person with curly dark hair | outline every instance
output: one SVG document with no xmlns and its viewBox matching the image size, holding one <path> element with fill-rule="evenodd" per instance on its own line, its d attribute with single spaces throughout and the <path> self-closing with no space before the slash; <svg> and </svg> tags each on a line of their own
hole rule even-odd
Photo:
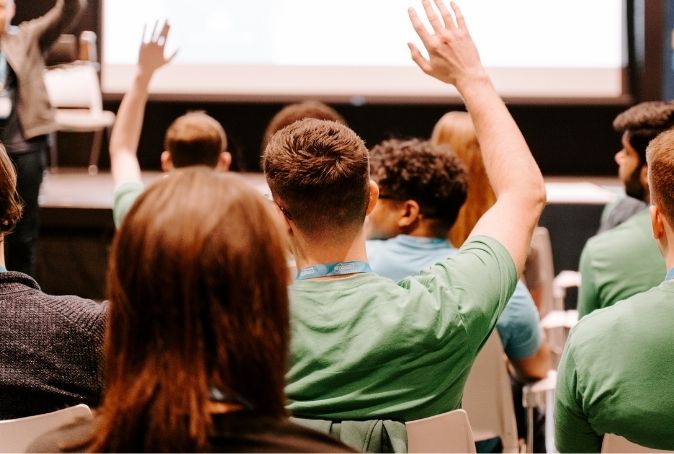
<svg viewBox="0 0 674 454">
<path fill-rule="evenodd" d="M 607 207 L 602 218 L 602 226 L 599 233 L 588 240 L 583 249 L 580 260 L 581 284 L 578 295 L 579 318 L 597 309 L 609 306 L 619 301 L 647 290 L 659 284 L 666 272 L 665 263 L 652 236 L 647 206 L 650 201 L 650 192 L 648 182 L 648 165 L 646 161 L 646 149 L 650 142 L 662 132 L 674 126 L 674 102 L 652 101 L 638 104 L 618 115 L 613 122 L 614 129 L 621 134 L 622 149 L 615 154 L 615 160 L 619 167 L 618 174 L 625 187 L 626 197 Z"/>
<path fill-rule="evenodd" d="M 469 178 L 464 164 L 453 151 L 447 147 L 418 139 L 391 139 L 374 146 L 370 152 L 371 177 L 380 187 L 380 200 L 368 218 L 367 225 L 368 233 L 367 252 L 373 272 L 397 281 L 407 276 L 415 274 L 455 254 L 459 251 L 447 238 L 467 197 Z M 496 327 L 505 351 L 516 374 L 516 381 L 521 384 L 546 377 L 551 365 L 550 350 L 541 335 L 538 313 L 532 297 L 522 281 L 518 281 L 515 291 L 497 322 Z M 477 440 L 478 452 L 493 452 L 500 442 L 498 438 Z"/>
</svg>

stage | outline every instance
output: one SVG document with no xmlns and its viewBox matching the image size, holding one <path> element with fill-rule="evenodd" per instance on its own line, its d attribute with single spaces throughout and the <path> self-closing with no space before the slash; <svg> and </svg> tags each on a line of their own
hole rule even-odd
<svg viewBox="0 0 674 454">
<path fill-rule="evenodd" d="M 46 173 L 40 196 L 42 223 L 38 242 L 37 279 L 45 292 L 56 294 L 72 294 L 101 300 L 105 294 L 105 278 L 109 245 L 115 232 L 112 216 L 113 180 L 108 172 L 90 175 L 83 169 L 60 169 Z M 541 217 L 540 224 L 548 228 L 552 240 L 556 274 L 563 269 L 577 269 L 578 260 L 585 241 L 596 232 L 603 206 L 621 193 L 621 187 L 617 178 L 594 178 L 546 177 L 548 203 Z M 258 173 L 241 173 L 243 179 L 264 194 L 269 192 L 263 175 Z M 143 180 L 148 184 L 161 176 L 162 172 L 143 172 Z"/>
</svg>

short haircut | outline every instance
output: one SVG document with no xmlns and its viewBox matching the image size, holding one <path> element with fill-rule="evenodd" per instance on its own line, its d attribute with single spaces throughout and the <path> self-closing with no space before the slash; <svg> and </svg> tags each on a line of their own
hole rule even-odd
<svg viewBox="0 0 674 454">
<path fill-rule="evenodd" d="M 349 128 L 337 122 L 313 119 L 304 119 L 285 127 L 273 135 L 263 155 L 263 165 L 266 178 L 274 198 L 288 218 L 292 220 L 304 234 L 315 237 L 327 231 L 337 232 L 352 228 L 363 228 L 369 197 L 369 170 L 368 151 L 362 139 Z"/>
<path fill-rule="evenodd" d="M 454 153 L 446 146 L 435 145 L 430 142 L 417 139 L 391 139 L 374 146 L 370 152 L 370 161 L 371 177 L 379 184 L 381 198 L 390 198 L 396 200 L 414 200 L 419 204 L 421 213 L 430 219 L 438 222 L 441 227 L 448 229 L 453 225 L 460 209 L 466 200 L 468 181 L 464 165 Z"/>
<path fill-rule="evenodd" d="M 264 150 L 274 134 L 281 129 L 299 120 L 310 118 L 335 121 L 348 127 L 346 120 L 333 108 L 319 101 L 304 101 L 299 103 L 289 104 L 283 108 L 272 117 L 264 133 L 262 143 L 262 149 Z"/>
<path fill-rule="evenodd" d="M 671 226 L 674 226 L 674 130 L 668 130 L 657 136 L 650 144 L 647 151 L 649 182 L 651 202 L 660 208 Z"/>
<path fill-rule="evenodd" d="M 219 122 L 202 111 L 194 111 L 177 118 L 169 127 L 165 136 L 164 147 L 171 155 L 171 159 L 174 167 L 184 167 L 196 165 L 203 165 L 216 168 L 221 153 L 227 150 L 227 141 L 225 131 Z"/>
<path fill-rule="evenodd" d="M 0 236 L 11 232 L 21 218 L 23 207 L 16 190 L 17 178 L 15 168 L 9 157 L 4 146 L 0 143 Z"/>
<path fill-rule="evenodd" d="M 654 139 L 658 134 L 674 126 L 674 102 L 670 101 L 648 101 L 636 105 L 623 112 L 616 117 L 613 122 L 613 126 L 616 131 L 621 133 L 628 132 L 628 141 L 638 154 L 642 163 L 646 164 L 646 150 L 650 141 Z"/>
</svg>

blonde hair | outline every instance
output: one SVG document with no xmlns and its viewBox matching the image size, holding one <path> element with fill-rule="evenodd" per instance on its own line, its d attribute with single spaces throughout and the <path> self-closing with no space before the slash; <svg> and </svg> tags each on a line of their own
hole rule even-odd
<svg viewBox="0 0 674 454">
<path fill-rule="evenodd" d="M 495 203 L 496 198 L 489 182 L 481 155 L 479 144 L 472 121 L 469 114 L 465 112 L 454 111 L 446 114 L 436 123 L 431 136 L 431 142 L 440 145 L 448 145 L 465 164 L 468 175 L 468 191 L 466 201 L 459 212 L 457 219 L 450 231 L 449 238 L 452 243 L 458 247 L 464 242 L 481 216 Z"/>
</svg>

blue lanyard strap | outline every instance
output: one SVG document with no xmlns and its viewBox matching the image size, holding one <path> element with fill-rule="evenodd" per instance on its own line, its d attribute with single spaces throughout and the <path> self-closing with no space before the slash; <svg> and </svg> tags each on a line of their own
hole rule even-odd
<svg viewBox="0 0 674 454">
<path fill-rule="evenodd" d="M 3 266 L 0 265 L 0 272 L 7 272 L 7 269 Z"/>
<path fill-rule="evenodd" d="M 303 280 L 321 277 L 345 275 L 347 274 L 372 272 L 372 270 L 369 264 L 367 262 L 357 261 L 350 261 L 321 264 L 312 265 L 301 269 L 296 276 L 296 280 Z"/>
<path fill-rule="evenodd" d="M 674 267 L 667 272 L 665 280 L 670 280 L 674 279 Z"/>
</svg>

